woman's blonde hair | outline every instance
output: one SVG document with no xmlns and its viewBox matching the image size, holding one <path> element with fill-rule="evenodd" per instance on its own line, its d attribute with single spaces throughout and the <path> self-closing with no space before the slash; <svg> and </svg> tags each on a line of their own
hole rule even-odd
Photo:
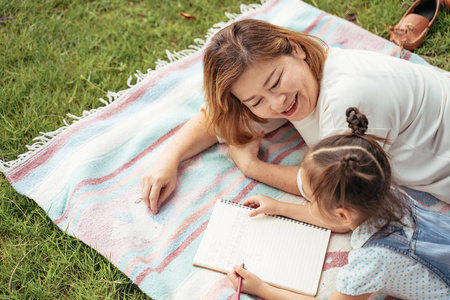
<svg viewBox="0 0 450 300">
<path fill-rule="evenodd" d="M 212 128 L 218 136 L 225 139 L 228 143 L 236 145 L 243 144 L 254 138 L 257 134 L 250 126 L 251 121 L 265 123 L 268 121 L 255 115 L 231 93 L 232 87 L 246 69 L 261 61 L 279 57 L 283 55 L 291 55 L 293 50 L 291 42 L 297 42 L 306 54 L 306 61 L 317 81 L 320 82 L 324 63 L 327 55 L 327 46 L 323 41 L 316 37 L 304 33 L 292 31 L 263 21 L 255 20 L 241 20 L 230 25 L 218 32 L 212 39 L 205 50 L 204 59 L 204 87 L 208 119 L 208 128 Z"/>
</svg>

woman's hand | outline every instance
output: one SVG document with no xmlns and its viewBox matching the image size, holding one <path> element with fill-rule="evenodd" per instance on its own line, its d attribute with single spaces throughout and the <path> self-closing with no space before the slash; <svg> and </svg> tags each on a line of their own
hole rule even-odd
<svg viewBox="0 0 450 300">
<path fill-rule="evenodd" d="M 232 159 L 236 164 L 241 171 L 247 176 L 249 176 L 250 171 L 254 162 L 259 160 L 258 153 L 260 148 L 260 144 L 262 137 L 259 137 L 247 143 L 248 144 L 234 146 L 232 145 L 229 146 L 229 154 Z"/>
<path fill-rule="evenodd" d="M 271 198 L 264 195 L 256 195 L 248 198 L 244 201 L 243 205 L 248 206 L 252 208 L 257 208 L 249 213 L 249 216 L 252 217 L 256 216 L 260 214 L 266 214 L 279 215 L 282 207 L 284 203 Z"/>
<path fill-rule="evenodd" d="M 254 295 L 259 296 L 268 285 L 264 282 L 257 276 L 254 273 L 250 272 L 238 265 L 236 265 L 233 270 L 226 275 L 233 285 L 235 289 L 238 289 L 238 284 L 239 276 L 243 277 L 242 278 L 242 286 L 241 291 L 245 293 Z"/>
<path fill-rule="evenodd" d="M 178 166 L 181 162 L 196 155 L 214 144 L 218 141 L 216 136 L 212 133 L 208 132 L 206 124 L 206 114 L 203 110 L 185 123 L 166 146 L 161 151 L 160 155 L 153 166 L 141 176 L 141 195 L 142 199 L 155 215 L 158 212 L 158 208 L 169 196 L 174 190 L 176 185 Z"/>
<path fill-rule="evenodd" d="M 178 164 L 170 161 L 162 160 L 159 158 L 157 162 L 146 172 L 141 177 L 141 185 L 142 189 L 141 194 L 142 199 L 151 210 L 153 214 L 157 214 L 159 207 L 169 196 L 174 190 L 176 185 Z"/>
</svg>

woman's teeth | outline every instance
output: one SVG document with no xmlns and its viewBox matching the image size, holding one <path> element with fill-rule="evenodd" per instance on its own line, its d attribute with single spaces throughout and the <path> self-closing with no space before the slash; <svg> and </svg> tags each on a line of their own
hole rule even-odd
<svg viewBox="0 0 450 300">
<path fill-rule="evenodd" d="M 297 100 L 296 98 L 291 105 L 291 106 L 287 108 L 284 112 L 285 113 L 289 112 L 295 104 Z"/>
</svg>

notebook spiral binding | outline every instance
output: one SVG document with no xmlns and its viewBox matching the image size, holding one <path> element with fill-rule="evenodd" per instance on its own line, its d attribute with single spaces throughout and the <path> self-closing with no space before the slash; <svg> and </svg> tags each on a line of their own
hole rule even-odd
<svg viewBox="0 0 450 300">
<path fill-rule="evenodd" d="M 221 202 L 224 203 L 235 206 L 247 209 L 248 210 L 252 210 L 252 208 L 248 206 L 245 206 L 241 204 L 233 202 L 229 200 L 224 199 L 220 199 Z"/>
<path fill-rule="evenodd" d="M 268 216 L 280 219 L 293 223 L 299 224 L 304 226 L 318 229 L 323 231 L 327 231 L 328 229 L 322 227 L 296 220 L 286 217 L 278 215 L 274 215 L 266 214 Z M 251 207 L 242 205 L 243 204 L 233 202 L 225 199 L 220 199 L 221 202 L 224 203 L 238 207 L 244 208 L 248 210 L 254 210 Z"/>
</svg>

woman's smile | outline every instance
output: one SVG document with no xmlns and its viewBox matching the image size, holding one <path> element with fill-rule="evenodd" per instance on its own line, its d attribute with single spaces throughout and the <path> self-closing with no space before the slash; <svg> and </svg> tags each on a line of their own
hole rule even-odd
<svg viewBox="0 0 450 300">
<path fill-rule="evenodd" d="M 281 113 L 288 117 L 289 116 L 295 113 L 295 112 L 298 107 L 297 103 L 298 103 L 297 99 L 297 95 L 296 95 L 293 101 L 289 107 L 284 111 Z"/>
</svg>

